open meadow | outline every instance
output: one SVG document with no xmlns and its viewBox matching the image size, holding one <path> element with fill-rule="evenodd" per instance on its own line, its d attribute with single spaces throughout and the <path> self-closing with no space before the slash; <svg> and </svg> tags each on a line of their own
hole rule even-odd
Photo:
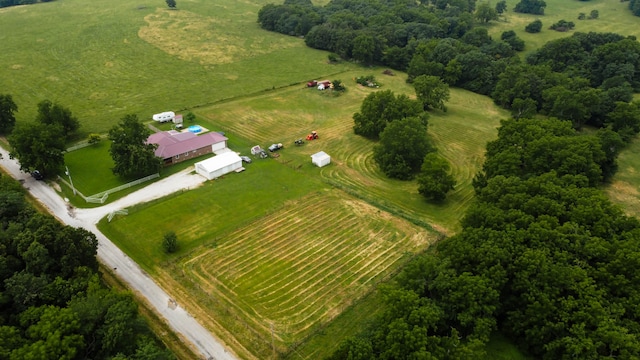
<svg viewBox="0 0 640 360">
<path fill-rule="evenodd" d="M 0 37 L 4 51 L 0 55 L 0 83 L 19 105 L 18 121 L 33 120 L 37 103 L 47 98 L 70 108 L 82 124 L 81 131 L 104 133 L 126 114 L 133 113 L 146 120 L 161 110 L 192 111 L 197 115 L 196 123 L 214 131 L 225 131 L 231 149 L 247 156 L 252 145 L 285 144 L 277 158 L 253 159 L 244 173 L 226 175 L 195 189 L 131 208 L 128 215 L 100 222 L 100 229 L 162 285 L 172 296 L 243 358 L 269 359 L 275 353 L 293 358 L 317 359 L 330 354 L 337 344 L 380 311 L 381 298 L 374 288 L 394 274 L 415 254 L 425 251 L 431 243 L 460 229 L 459 221 L 473 200 L 472 178 L 481 167 L 486 143 L 496 137 L 500 120 L 510 116 L 487 97 L 452 88 L 447 112 L 431 111 L 428 133 L 441 155 L 449 161 L 458 184 L 442 204 L 427 203 L 417 192 L 417 182 L 387 179 L 373 162 L 372 149 L 375 143 L 354 134 L 352 115 L 359 110 L 362 100 L 375 89 L 361 87 L 353 79 L 358 76 L 375 75 L 383 89 L 414 96 L 405 74 L 384 75 L 381 68 L 346 63 L 328 64 L 327 53 L 307 48 L 303 40 L 261 30 L 256 22 L 258 10 L 270 0 L 178 1 L 178 11 L 167 10 L 163 1 L 132 4 L 126 1 L 94 2 L 83 0 L 58 0 L 51 3 L 0 9 Z M 506 30 L 514 30 L 526 43 L 528 53 L 551 39 L 572 35 L 546 29 L 560 18 L 576 22 L 576 31 L 608 31 L 640 36 L 639 20 L 626 9 L 626 2 L 595 0 L 589 2 L 548 0 L 542 34 L 526 34 L 524 26 L 539 16 L 513 13 L 516 0 L 507 0 L 508 10 L 501 21 L 487 25 L 494 39 Z M 123 183 L 112 175 L 107 140 L 97 145 L 65 154 L 76 187 L 88 196 Z M 611 197 L 627 193 L 622 202 L 636 202 L 628 211 L 640 215 L 640 192 L 637 179 L 639 141 L 620 155 L 620 171 L 612 186 Z M 306 80 L 341 80 L 348 90 L 339 96 L 305 87 Z M 175 231 L 180 246 L 177 254 L 165 255 L 160 244 L 165 232 Z M 322 150 L 331 156 L 331 165 L 319 169 L 311 164 L 309 155 Z M 517 353 L 499 337 L 488 352 Z M 314 129 L 321 137 L 297 147 L 294 142 Z M 600 19 L 577 21 L 577 14 L 599 9 Z M 78 206 L 82 206 L 69 190 L 63 192 Z M 164 170 L 163 177 L 176 170 Z"/>
<path fill-rule="evenodd" d="M 569 36 L 576 32 L 612 32 L 627 36 L 632 35 L 640 38 L 640 21 L 638 17 L 634 16 L 628 8 L 628 2 L 604 0 L 581 1 L 573 0 L 546 0 L 545 15 L 539 15 L 515 13 L 513 9 L 520 0 L 506 0 L 507 10 L 498 21 L 491 22 L 487 25 L 489 33 L 494 39 L 499 39 L 503 31 L 514 30 L 518 37 L 525 41 L 525 47 L 524 54 L 528 54 L 544 45 L 547 41 Z M 560 20 L 572 21 L 575 25 L 574 31 L 560 32 L 549 29 L 550 26 Z M 524 30 L 527 25 L 537 19 L 541 19 L 543 26 L 541 32 L 534 34 L 528 33 Z M 588 17 L 592 10 L 597 10 L 600 15 L 597 19 L 578 20 L 579 13 L 584 13 Z"/>
<path fill-rule="evenodd" d="M 18 121 L 29 121 L 35 118 L 37 102 L 48 99 L 69 108 L 81 123 L 81 133 L 105 132 L 126 114 L 136 114 L 142 119 L 150 119 L 152 114 L 169 110 L 181 110 L 230 98 L 247 95 L 338 71 L 346 65 L 331 66 L 326 63 L 326 53 L 305 47 L 303 40 L 261 30 L 256 22 L 258 10 L 270 0 L 237 1 L 223 0 L 212 3 L 205 1 L 184 1 L 178 3 L 178 10 L 168 10 L 164 1 L 130 3 L 125 0 L 102 2 L 79 0 L 64 0 L 25 6 L 0 8 L 0 40 L 3 50 L 0 54 L 0 83 L 3 93 L 11 94 L 19 108 Z"/>
</svg>

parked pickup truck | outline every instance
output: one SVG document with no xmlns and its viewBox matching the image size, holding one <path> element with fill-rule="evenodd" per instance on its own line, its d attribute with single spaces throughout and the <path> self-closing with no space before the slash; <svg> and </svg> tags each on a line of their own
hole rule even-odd
<svg viewBox="0 0 640 360">
<path fill-rule="evenodd" d="M 279 143 L 277 144 L 273 144 L 267 148 L 271 152 L 273 152 L 283 148 L 283 144 Z"/>
</svg>

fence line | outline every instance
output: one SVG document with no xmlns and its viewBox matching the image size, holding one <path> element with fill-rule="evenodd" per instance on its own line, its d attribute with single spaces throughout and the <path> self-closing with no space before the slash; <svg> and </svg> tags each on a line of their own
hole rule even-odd
<svg viewBox="0 0 640 360">
<path fill-rule="evenodd" d="M 104 203 L 108 197 L 108 195 L 128 188 L 159 177 L 159 172 L 154 174 L 150 175 L 136 180 L 122 185 L 90 196 L 86 200 L 91 199 L 91 201 L 98 200 L 99 198 L 100 203 Z"/>
<path fill-rule="evenodd" d="M 85 142 L 79 143 L 70 147 L 66 149 L 66 152 L 69 152 L 77 150 L 92 145 L 92 144 L 87 141 Z"/>
<path fill-rule="evenodd" d="M 58 180 L 59 180 L 68 186 L 68 187 L 73 188 L 69 182 L 60 176 L 58 176 Z M 85 201 L 87 201 L 87 197 L 83 194 L 77 189 L 75 189 L 76 194 L 81 196 Z"/>
<path fill-rule="evenodd" d="M 99 203 L 104 204 L 110 194 L 120 191 L 153 179 L 157 178 L 161 175 L 157 173 L 133 181 L 111 189 L 95 194 L 88 196 L 86 196 L 76 189 L 75 188 L 76 193 L 82 197 L 86 202 L 93 203 Z M 72 187 L 70 183 L 63 178 L 58 175 L 58 179 L 67 185 L 67 186 Z"/>
</svg>

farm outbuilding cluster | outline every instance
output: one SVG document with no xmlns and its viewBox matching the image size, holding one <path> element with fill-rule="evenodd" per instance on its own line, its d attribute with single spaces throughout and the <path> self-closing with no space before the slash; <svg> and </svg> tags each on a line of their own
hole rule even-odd
<svg viewBox="0 0 640 360">
<path fill-rule="evenodd" d="M 242 168 L 242 160 L 239 155 L 234 152 L 229 151 L 200 162 L 195 163 L 195 169 L 197 173 L 209 180 L 217 178 L 233 171 L 236 171 Z"/>
</svg>

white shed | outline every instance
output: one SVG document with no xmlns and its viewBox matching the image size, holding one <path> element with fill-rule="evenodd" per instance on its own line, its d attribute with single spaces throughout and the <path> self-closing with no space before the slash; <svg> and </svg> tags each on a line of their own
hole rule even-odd
<svg viewBox="0 0 640 360">
<path fill-rule="evenodd" d="M 311 155 L 312 161 L 312 163 L 318 166 L 318 167 L 322 167 L 329 164 L 330 162 L 330 156 L 323 151 Z"/>
<path fill-rule="evenodd" d="M 242 167 L 242 159 L 234 152 L 226 152 L 195 164 L 195 171 L 209 180 L 217 178 L 232 171 L 234 171 Z"/>
</svg>

